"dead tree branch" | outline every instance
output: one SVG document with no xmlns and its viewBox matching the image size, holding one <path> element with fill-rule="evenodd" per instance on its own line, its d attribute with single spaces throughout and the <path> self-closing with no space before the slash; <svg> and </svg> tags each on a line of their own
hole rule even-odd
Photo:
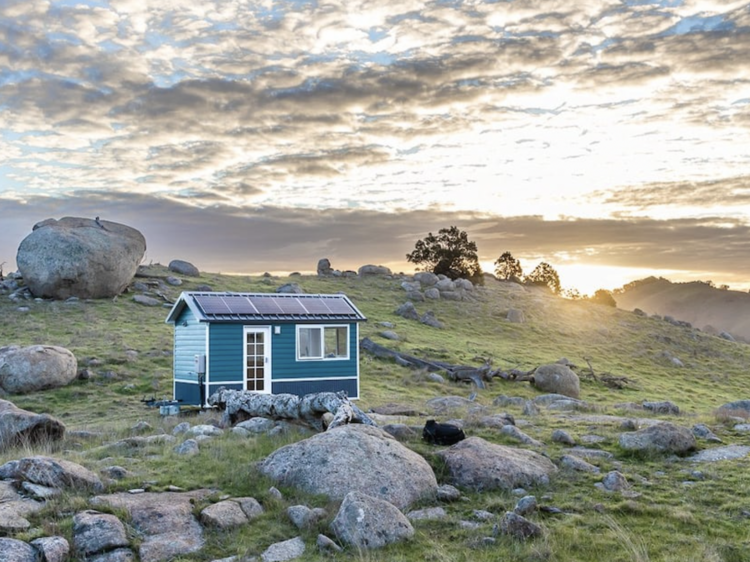
<svg viewBox="0 0 750 562">
<path fill-rule="evenodd" d="M 375 422 L 350 401 L 344 392 L 335 393 L 327 392 L 308 394 L 301 397 L 291 394 L 263 394 L 247 391 L 230 390 L 222 388 L 208 398 L 208 404 L 224 411 L 222 422 L 226 425 L 231 425 L 252 417 L 262 417 L 278 420 L 291 420 L 303 422 L 319 432 L 349 423 L 358 423 L 376 426 Z M 326 426 L 322 417 L 328 413 L 333 414 L 333 420 Z"/>
</svg>

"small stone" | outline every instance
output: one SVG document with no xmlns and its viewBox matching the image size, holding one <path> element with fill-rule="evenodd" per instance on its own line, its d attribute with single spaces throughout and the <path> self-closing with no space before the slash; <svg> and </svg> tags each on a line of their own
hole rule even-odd
<svg viewBox="0 0 750 562">
<path fill-rule="evenodd" d="M 283 495 L 277 488 L 272 486 L 268 491 L 269 496 L 274 499 L 280 501 L 284 500 L 283 499 Z"/>
<path fill-rule="evenodd" d="M 437 499 L 444 502 L 453 502 L 458 501 L 461 497 L 461 492 L 456 487 L 446 484 L 439 486 L 437 490 Z"/>
<path fill-rule="evenodd" d="M 153 429 L 152 425 L 145 421 L 140 421 L 130 428 L 131 433 L 143 433 L 149 431 Z"/>
<path fill-rule="evenodd" d="M 411 511 L 406 514 L 407 518 L 411 521 L 430 520 L 441 520 L 447 517 L 446 511 L 441 507 L 432 507 L 419 510 L 415 510 Z"/>
<path fill-rule="evenodd" d="M 195 455 L 199 453 L 199 447 L 198 442 L 194 439 L 188 439 L 174 449 L 177 454 L 186 456 L 190 456 Z"/>
<path fill-rule="evenodd" d="M 33 540 L 30 544 L 38 550 L 42 555 L 43 562 L 64 562 L 68 557 L 70 549 L 70 545 L 65 538 L 58 536 L 40 538 Z"/>
<path fill-rule="evenodd" d="M 539 415 L 539 410 L 537 406 L 531 401 L 527 400 L 524 405 L 522 413 L 526 416 L 534 417 Z"/>
<path fill-rule="evenodd" d="M 514 513 L 522 516 L 526 516 L 537 511 L 538 507 L 537 501 L 535 496 L 528 495 L 524 497 L 519 500 L 514 508 Z"/>
<path fill-rule="evenodd" d="M 552 441 L 558 443 L 571 446 L 577 445 L 575 441 L 569 433 L 564 430 L 560 429 L 555 429 L 552 434 Z"/>
<path fill-rule="evenodd" d="M 611 471 L 605 475 L 602 481 L 603 488 L 609 491 L 621 491 L 631 487 L 624 475 L 618 471 Z"/>
<path fill-rule="evenodd" d="M 300 537 L 296 537 L 285 541 L 273 544 L 261 554 L 261 558 L 263 562 L 283 562 L 298 558 L 304 554 L 305 550 L 305 545 L 304 540 Z"/>
<path fill-rule="evenodd" d="M 323 534 L 319 534 L 316 541 L 317 546 L 320 551 L 324 553 L 338 553 L 344 550 L 331 539 Z"/>
<path fill-rule="evenodd" d="M 542 528 L 538 525 L 530 521 L 522 516 L 512 512 L 507 512 L 501 521 L 499 528 L 502 533 L 519 540 L 525 540 L 535 537 L 542 535 Z"/>
</svg>

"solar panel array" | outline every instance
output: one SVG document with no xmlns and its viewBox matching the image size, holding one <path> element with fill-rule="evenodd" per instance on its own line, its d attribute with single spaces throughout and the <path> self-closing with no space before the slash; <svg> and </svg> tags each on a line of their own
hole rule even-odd
<svg viewBox="0 0 750 562">
<path fill-rule="evenodd" d="M 357 318 L 361 316 L 343 296 L 296 295 L 287 297 L 278 295 L 254 294 L 243 295 L 237 294 L 206 293 L 192 295 L 195 301 L 204 313 L 209 316 L 276 317 L 348 317 Z"/>
</svg>

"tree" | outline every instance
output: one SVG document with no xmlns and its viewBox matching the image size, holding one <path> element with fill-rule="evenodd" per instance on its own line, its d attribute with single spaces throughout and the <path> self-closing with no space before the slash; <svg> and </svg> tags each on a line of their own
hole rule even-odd
<svg viewBox="0 0 750 562">
<path fill-rule="evenodd" d="M 597 289 L 594 294 L 589 300 L 591 302 L 608 306 L 615 307 L 617 306 L 616 300 L 614 298 L 612 292 L 605 289 Z"/>
<path fill-rule="evenodd" d="M 560 293 L 561 287 L 559 276 L 555 269 L 552 266 L 545 262 L 540 262 L 530 274 L 525 277 L 525 282 L 529 284 L 536 285 L 547 286 L 556 294 Z"/>
<path fill-rule="evenodd" d="M 495 267 L 495 273 L 498 278 L 505 280 L 510 280 L 521 279 L 523 276 L 523 271 L 520 263 L 509 251 L 505 251 L 494 263 Z"/>
<path fill-rule="evenodd" d="M 443 274 L 452 279 L 466 278 L 475 283 L 483 283 L 482 270 L 478 260 L 476 243 L 469 240 L 467 233 L 454 226 L 448 228 L 440 229 L 437 236 L 430 233 L 424 239 L 417 241 L 414 251 L 406 255 L 407 260 L 420 266 L 425 270 L 438 274 Z"/>
</svg>

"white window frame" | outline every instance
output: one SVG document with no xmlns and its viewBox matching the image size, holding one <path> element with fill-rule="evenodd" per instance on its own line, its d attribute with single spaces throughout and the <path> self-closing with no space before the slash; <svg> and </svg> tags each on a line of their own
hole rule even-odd
<svg viewBox="0 0 750 562">
<path fill-rule="evenodd" d="M 296 340 L 295 344 L 297 361 L 338 361 L 349 360 L 351 355 L 350 344 L 350 326 L 347 324 L 304 324 L 296 326 Z M 341 329 L 346 329 L 346 352 L 345 356 L 325 357 L 325 329 Z M 301 329 L 318 330 L 320 335 L 320 344 L 321 356 L 302 356 L 300 347 L 301 339 L 300 333 Z"/>
</svg>

